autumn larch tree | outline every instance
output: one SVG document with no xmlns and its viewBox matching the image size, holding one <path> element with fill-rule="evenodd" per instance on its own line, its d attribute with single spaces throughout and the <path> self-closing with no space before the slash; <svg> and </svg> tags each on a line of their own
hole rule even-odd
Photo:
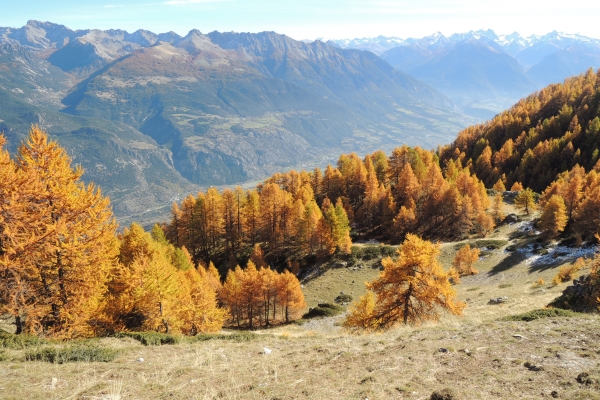
<svg viewBox="0 0 600 400">
<path fill-rule="evenodd" d="M 504 217 L 503 208 L 504 203 L 503 201 L 503 197 L 501 193 L 496 193 L 496 194 L 493 199 L 492 206 L 492 211 L 491 215 L 493 219 L 497 222 L 499 222 L 503 220 L 505 216 Z"/>
<path fill-rule="evenodd" d="M 550 238 L 554 237 L 564 230 L 568 220 L 567 209 L 561 196 L 553 195 L 545 205 L 542 212 L 539 223 L 545 237 Z"/>
<path fill-rule="evenodd" d="M 528 188 L 524 190 L 521 190 L 517 196 L 514 201 L 516 207 L 523 211 L 528 215 L 535 210 L 535 195 L 531 189 Z"/>
<path fill-rule="evenodd" d="M 10 218 L 1 222 L 0 234 L 19 235 L 24 233 L 30 238 L 13 248 L 5 248 L 12 242 L 3 240 L 1 253 L 10 257 L 2 261 L 2 268 L 11 268 L 10 276 L 15 279 L 7 288 L 8 297 L 27 307 L 20 310 L 26 313 L 18 316 L 26 324 L 16 329 L 58 337 L 71 337 L 90 336 L 95 334 L 95 318 L 100 310 L 108 273 L 115 260 L 117 249 L 115 235 L 116 226 L 108 200 L 93 184 L 85 185 L 80 179 L 83 173 L 81 168 L 72 168 L 66 152 L 55 141 L 49 141 L 47 135 L 39 127 L 33 126 L 27 140 L 18 149 L 16 167 L 20 174 L 35 185 L 36 190 L 27 192 L 27 185 L 23 188 L 25 196 L 19 198 L 21 210 L 28 212 L 19 223 Z M 18 224 L 28 223 L 27 232 L 18 232 Z M 9 258 L 19 256 L 19 265 L 14 264 Z M 27 253 L 18 253 L 25 249 Z"/>
<path fill-rule="evenodd" d="M 353 306 L 345 322 L 345 327 L 364 329 L 386 329 L 400 323 L 416 325 L 428 320 L 437 320 L 441 309 L 457 315 L 461 314 L 465 304 L 455 300 L 455 293 L 450 284 L 448 275 L 443 269 L 438 259 L 439 253 L 439 245 L 435 245 L 412 234 L 408 234 L 404 243 L 399 247 L 397 261 L 388 257 L 381 260 L 384 269 L 376 280 L 367 284 L 368 290 L 374 294 L 363 296 L 359 302 Z"/>
<path fill-rule="evenodd" d="M 472 249 L 468 243 L 460 249 L 457 253 L 452 263 L 452 265 L 458 275 L 460 276 L 477 274 L 479 272 L 472 266 L 479 260 L 480 251 L 477 247 Z"/>
<path fill-rule="evenodd" d="M 216 270 L 214 267 L 200 272 L 194 268 L 191 258 L 185 249 L 179 249 L 165 241 L 161 230 L 155 227 L 150 236 L 139 224 L 132 224 L 121 236 L 119 263 L 112 267 L 104 313 L 107 322 L 105 330 L 109 332 L 120 331 L 160 331 L 168 333 L 182 333 L 192 334 L 218 331 L 228 317 L 227 310 L 218 307 L 215 287 L 220 283 L 214 282 Z"/>
</svg>

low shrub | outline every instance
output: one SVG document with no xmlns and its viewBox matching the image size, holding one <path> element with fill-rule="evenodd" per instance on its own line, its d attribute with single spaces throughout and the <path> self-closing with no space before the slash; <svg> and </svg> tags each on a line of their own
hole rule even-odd
<svg viewBox="0 0 600 400">
<path fill-rule="evenodd" d="M 305 319 L 324 317 L 330 317 L 335 316 L 341 314 L 345 310 L 344 307 L 328 303 L 320 303 L 317 307 L 311 308 L 308 313 L 304 314 L 302 318 Z"/>
<path fill-rule="evenodd" d="M 34 350 L 28 351 L 25 356 L 26 361 L 40 361 L 61 364 L 69 362 L 111 362 L 117 357 L 117 350 L 100 347 L 96 345 L 92 345 L 80 343 L 74 343 L 63 347 L 44 347 Z"/>
<path fill-rule="evenodd" d="M 459 243 L 454 246 L 455 250 L 459 250 L 463 247 L 469 244 L 471 248 L 477 248 L 481 249 L 486 248 L 490 250 L 496 250 L 501 248 L 507 245 L 508 241 L 504 240 L 484 239 L 472 241 L 465 243 Z"/>
<path fill-rule="evenodd" d="M 191 342 L 200 342 L 212 340 L 226 340 L 236 342 L 248 342 L 256 339 L 260 336 L 251 332 L 246 332 L 242 331 L 240 332 L 236 332 L 229 334 L 212 334 L 204 333 L 194 336 L 187 338 L 185 338 Z"/>
<path fill-rule="evenodd" d="M 36 336 L 24 334 L 13 334 L 4 332 L 0 332 L 0 348 L 20 349 L 24 349 L 41 345 L 48 344 L 47 340 Z"/>
<path fill-rule="evenodd" d="M 573 279 L 575 274 L 585 266 L 585 262 L 582 258 L 578 258 L 573 264 L 564 266 L 559 269 L 559 271 L 552 281 L 553 285 L 557 285 L 563 282 L 569 281 Z"/>
<path fill-rule="evenodd" d="M 381 252 L 381 256 L 384 257 L 393 257 L 397 255 L 397 246 L 382 245 L 380 250 Z"/>
<path fill-rule="evenodd" d="M 115 337 L 120 338 L 131 338 L 137 341 L 146 346 L 152 346 L 179 344 L 182 340 L 182 337 L 174 335 L 156 332 L 120 332 L 115 335 Z"/>
<path fill-rule="evenodd" d="M 545 284 L 545 282 L 541 277 L 536 283 L 532 285 L 532 288 L 539 288 L 544 286 Z"/>
<path fill-rule="evenodd" d="M 351 249 L 352 257 L 358 259 L 367 260 L 371 260 L 388 256 L 392 257 L 396 255 L 397 246 L 383 245 L 372 245 L 360 246 L 354 245 Z"/>
<path fill-rule="evenodd" d="M 348 303 L 352 302 L 353 298 L 351 295 L 347 294 L 339 294 L 334 300 L 335 303 L 339 304 Z"/>
<path fill-rule="evenodd" d="M 534 320 L 543 318 L 562 317 L 575 317 L 579 315 L 578 313 L 568 310 L 561 309 L 557 308 L 549 308 L 543 309 L 533 310 L 525 313 L 514 315 L 506 316 L 500 319 L 502 321 L 522 321 L 529 322 Z"/>
</svg>

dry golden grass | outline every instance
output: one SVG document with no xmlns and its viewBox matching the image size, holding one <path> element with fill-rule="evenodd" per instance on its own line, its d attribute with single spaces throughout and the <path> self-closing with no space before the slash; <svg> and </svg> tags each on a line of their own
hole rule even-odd
<svg viewBox="0 0 600 400">
<path fill-rule="evenodd" d="M 11 351 L 11 360 L 0 363 L 0 398 L 7 399 L 363 399 L 386 399 L 395 398 L 426 399 L 432 391 L 450 387 L 464 399 L 536 399 L 557 390 L 561 398 L 592 398 L 594 387 L 576 382 L 577 376 L 583 372 L 598 374 L 599 316 L 582 316 L 574 318 L 556 318 L 536 320 L 531 322 L 504 322 L 467 317 L 445 319 L 436 325 L 428 325 L 417 328 L 402 327 L 386 333 L 357 336 L 346 334 L 328 335 L 318 332 L 297 337 L 286 334 L 281 327 L 275 335 L 264 335 L 251 342 L 235 343 L 217 340 L 193 344 L 153 347 L 144 347 L 128 341 L 112 339 L 103 344 L 120 348 L 121 356 L 112 363 L 51 364 L 19 361 L 19 351 Z M 263 347 L 271 349 L 271 354 L 263 354 Z M 542 368 L 538 371 L 531 370 L 531 365 Z"/>
</svg>

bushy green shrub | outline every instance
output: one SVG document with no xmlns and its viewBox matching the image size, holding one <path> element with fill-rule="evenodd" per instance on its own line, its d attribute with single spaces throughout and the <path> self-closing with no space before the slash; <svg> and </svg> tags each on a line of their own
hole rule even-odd
<svg viewBox="0 0 600 400">
<path fill-rule="evenodd" d="M 351 247 L 352 257 L 357 259 L 368 260 L 390 256 L 396 256 L 397 246 L 381 245 L 371 245 L 361 246 L 355 245 Z"/>
<path fill-rule="evenodd" d="M 320 303 L 317 307 L 311 308 L 308 313 L 304 314 L 302 318 L 305 319 L 324 317 L 328 317 L 335 316 L 341 314 L 345 310 L 344 307 L 328 303 Z"/>
<path fill-rule="evenodd" d="M 40 361 L 61 364 L 69 362 L 109 362 L 114 360 L 117 355 L 117 350 L 100 347 L 96 345 L 92 345 L 80 343 L 75 343 L 62 347 L 55 346 L 51 347 L 44 347 L 34 350 L 28 351 L 25 355 L 25 359 L 29 361 Z"/>
<path fill-rule="evenodd" d="M 0 348 L 23 349 L 43 345 L 48 343 L 47 340 L 36 336 L 23 334 L 13 334 L 4 332 L 0 332 Z"/>
</svg>

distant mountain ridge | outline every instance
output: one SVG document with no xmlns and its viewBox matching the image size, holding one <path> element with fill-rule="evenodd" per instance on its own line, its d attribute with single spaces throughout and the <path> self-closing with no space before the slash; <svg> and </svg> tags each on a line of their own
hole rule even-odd
<svg viewBox="0 0 600 400">
<path fill-rule="evenodd" d="M 600 68 L 600 40 L 576 34 L 567 34 L 554 31 L 544 35 L 522 36 L 516 32 L 506 35 L 498 35 L 490 29 L 455 34 L 446 36 L 439 32 L 420 38 L 377 37 L 373 38 L 333 40 L 327 42 L 342 48 L 359 48 L 374 52 L 396 68 L 430 84 L 459 104 L 464 111 L 482 118 L 489 118 L 508 107 L 521 98 L 552 83 L 558 83 L 571 76 L 579 74 L 590 68 Z M 388 44 L 387 50 L 382 51 L 381 43 Z"/>
<path fill-rule="evenodd" d="M 100 183 L 115 202 L 115 210 L 120 217 L 148 215 L 171 205 L 169 199 L 209 185 L 228 185 L 256 180 L 287 168 L 310 168 L 332 162 L 343 152 L 356 151 L 364 154 L 378 148 L 390 149 L 401 143 L 431 147 L 451 141 L 457 131 L 473 121 L 464 115 L 451 100 L 428 85 L 396 69 L 372 53 L 354 49 L 341 49 L 322 42 L 304 43 L 273 32 L 251 33 L 203 33 L 194 29 L 183 37 L 172 32 L 159 34 L 141 30 L 131 33 L 121 30 L 71 30 L 64 26 L 47 22 L 30 21 L 22 28 L 0 28 L 0 94 L 4 94 L 4 108 L 0 110 L 0 126 L 14 143 L 26 132 L 31 123 L 39 124 L 58 140 L 87 171 L 84 177 Z"/>
</svg>

